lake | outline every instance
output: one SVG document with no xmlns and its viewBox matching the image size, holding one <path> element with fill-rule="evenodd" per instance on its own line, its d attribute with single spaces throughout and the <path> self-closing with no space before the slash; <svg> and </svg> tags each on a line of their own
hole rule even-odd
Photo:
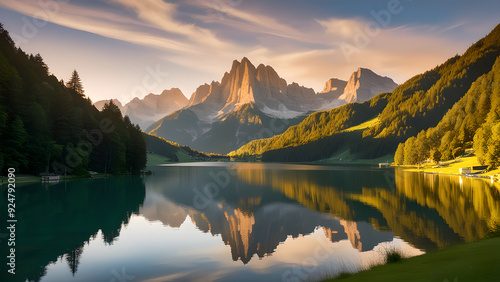
<svg viewBox="0 0 500 282">
<path fill-rule="evenodd" d="M 16 196 L 16 275 L 12 276 L 3 271 L 0 281 L 171 281 L 313 281 L 346 271 L 353 272 L 383 261 L 383 252 L 395 248 L 410 257 L 430 250 L 483 238 L 494 223 L 500 221 L 500 184 L 487 181 L 462 177 L 405 172 L 401 170 L 359 167 L 250 163 L 191 163 L 156 167 L 153 175 L 74 180 L 52 184 L 19 184 Z M 7 255 L 6 233 L 0 233 L 3 266 Z M 4 188 L 0 220 L 6 222 L 7 201 Z"/>
</svg>

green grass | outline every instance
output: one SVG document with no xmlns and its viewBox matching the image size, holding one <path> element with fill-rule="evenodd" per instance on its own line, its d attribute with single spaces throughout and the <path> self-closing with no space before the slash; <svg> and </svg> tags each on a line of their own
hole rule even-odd
<svg viewBox="0 0 500 282">
<path fill-rule="evenodd" d="M 179 162 L 193 162 L 195 161 L 187 152 L 183 150 L 180 150 L 176 153 L 178 158 Z"/>
<path fill-rule="evenodd" d="M 39 176 L 27 175 L 20 174 L 16 175 L 16 182 L 32 182 L 41 181 L 41 177 Z M 3 179 L 6 180 L 6 178 Z"/>
<path fill-rule="evenodd" d="M 346 272 L 342 272 L 336 277 L 337 281 L 339 279 L 343 279 L 348 278 L 353 276 L 354 274 Z"/>
<path fill-rule="evenodd" d="M 392 281 L 436 281 L 440 282 L 447 281 L 499 281 L 500 273 L 500 237 L 475 242 L 457 245 L 443 250 L 433 251 L 423 255 L 402 260 L 398 262 L 375 267 L 369 270 L 361 272 L 352 276 L 326 280 L 324 281 L 334 281 L 339 280 L 348 282 L 353 281 L 379 281 L 383 282 Z"/>
<path fill-rule="evenodd" d="M 336 154 L 325 160 L 323 161 L 327 163 L 342 164 L 370 164 L 387 163 L 392 163 L 394 159 L 394 154 L 390 154 L 374 159 L 358 159 L 356 155 L 355 154 L 351 154 L 349 149 L 345 148 L 345 149 L 338 151 L 341 153 Z M 343 159 L 340 162 L 339 159 Z"/>
<path fill-rule="evenodd" d="M 167 157 L 162 156 L 160 155 L 148 153 L 147 156 L 147 163 L 146 167 L 148 168 L 154 166 L 159 166 L 157 165 L 172 163 L 172 161 Z M 179 150 L 176 154 L 180 163 L 185 162 L 195 162 L 198 160 L 193 159 L 187 152 L 183 150 Z"/>
<path fill-rule="evenodd" d="M 349 132 L 359 130 L 364 130 L 375 125 L 379 122 L 379 118 L 377 117 L 375 118 L 374 118 L 365 122 L 355 126 L 353 126 L 342 131 L 343 132 Z"/>
<path fill-rule="evenodd" d="M 461 157 L 454 160 L 443 162 L 439 166 L 433 162 L 424 164 L 419 168 L 412 166 L 411 168 L 407 168 L 408 171 L 421 172 L 419 171 L 428 172 L 446 174 L 454 174 L 459 175 L 459 169 L 465 167 L 479 166 L 481 165 L 475 155 L 465 157 Z M 500 174 L 500 168 L 487 172 L 481 175 L 491 176 L 490 175 Z"/>
<path fill-rule="evenodd" d="M 386 250 L 385 257 L 386 262 L 387 264 L 394 263 L 401 261 L 403 258 L 403 257 L 400 251 L 396 249 L 393 248 L 391 249 Z"/>
<path fill-rule="evenodd" d="M 392 163 L 394 159 L 394 154 L 390 154 L 380 157 L 376 159 L 360 159 L 355 155 L 351 153 L 347 146 L 343 149 L 339 150 L 340 153 L 336 154 L 325 160 L 326 163 L 345 163 L 369 164 L 388 163 Z M 346 129 L 341 132 L 361 131 L 373 126 L 374 126 L 379 122 L 379 118 L 377 117 L 360 124 Z M 339 161 L 340 158 L 343 161 Z"/>
<path fill-rule="evenodd" d="M 156 166 L 159 165 L 163 164 L 168 163 L 170 162 L 169 158 L 165 157 L 155 154 L 148 153 L 147 156 L 147 163 L 146 167 Z"/>
<path fill-rule="evenodd" d="M 37 182 L 41 182 L 41 177 L 37 176 L 21 174 L 16 174 L 15 181 L 17 183 L 22 183 Z M 5 176 L 1 176 L 2 181 L 0 181 L 0 183 L 5 184 L 7 184 L 8 178 Z"/>
</svg>

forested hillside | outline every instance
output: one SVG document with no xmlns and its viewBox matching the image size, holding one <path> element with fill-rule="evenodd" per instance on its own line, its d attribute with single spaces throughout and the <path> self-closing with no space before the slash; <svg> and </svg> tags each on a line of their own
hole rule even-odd
<svg viewBox="0 0 500 282">
<path fill-rule="evenodd" d="M 311 160 L 329 157 L 336 149 L 348 149 L 360 158 L 376 158 L 396 151 L 398 144 L 416 135 L 420 132 L 436 126 L 444 116 L 469 90 L 474 82 L 481 76 L 491 71 L 494 64 L 500 53 L 500 24 L 487 36 L 471 46 L 462 56 L 456 56 L 433 69 L 410 79 L 398 87 L 391 93 L 377 96 L 363 104 L 348 105 L 325 112 L 316 113 L 307 118 L 296 127 L 292 127 L 282 134 L 268 139 L 254 141 L 231 153 L 234 156 L 262 154 L 262 160 L 281 160 L 294 161 Z M 363 122 L 378 115 L 378 122 L 364 131 L 361 136 L 354 136 L 358 133 L 343 133 L 341 130 Z M 456 147 L 451 140 L 445 140 L 444 144 L 450 147 L 443 151 L 445 159 L 451 156 Z M 464 141 L 456 141 L 456 144 L 462 144 Z"/>
<path fill-rule="evenodd" d="M 390 97 L 387 106 L 380 115 L 380 123 L 366 131 L 364 135 L 374 136 L 380 138 L 399 136 L 406 138 L 415 135 L 422 130 L 437 125 L 443 116 L 456 102 L 462 98 L 469 89 L 474 81 L 482 75 L 490 71 L 496 59 L 500 54 L 500 24 L 487 36 L 471 46 L 462 56 L 457 56 L 432 70 L 411 79 L 396 89 Z"/>
<path fill-rule="evenodd" d="M 122 173 L 137 172 L 145 166 L 146 162 L 145 142 L 138 127 L 133 125 L 127 117 L 123 118 L 115 104 L 108 104 L 100 113 L 92 104 L 89 98 L 85 97 L 83 87 L 77 72 L 75 70 L 66 84 L 50 73 L 49 69 L 40 55 L 29 55 L 16 46 L 6 30 L 0 25 L 0 168 L 2 172 L 8 167 L 16 168 L 18 172 L 36 174 L 49 171 L 58 173 L 87 174 L 89 170 L 101 172 Z"/>
<path fill-rule="evenodd" d="M 232 156 L 246 156 L 256 154 L 261 154 L 268 151 L 289 147 L 293 147 L 306 144 L 337 133 L 354 125 L 362 123 L 375 117 L 387 104 L 387 97 L 388 93 L 383 93 L 363 103 L 353 103 L 326 111 L 317 112 L 312 114 L 299 124 L 291 127 L 282 134 L 270 138 L 255 140 L 242 147 L 236 151 L 229 154 Z"/>
<path fill-rule="evenodd" d="M 449 160 L 462 155 L 466 149 L 474 148 L 480 162 L 493 168 L 498 167 L 500 160 L 500 59 L 497 59 L 491 71 L 477 79 L 472 85 L 466 95 L 449 110 L 437 126 L 422 131 L 415 137 L 411 137 L 406 142 L 399 144 L 394 161 L 398 164 L 416 164 L 430 158 L 434 161 Z"/>
</svg>

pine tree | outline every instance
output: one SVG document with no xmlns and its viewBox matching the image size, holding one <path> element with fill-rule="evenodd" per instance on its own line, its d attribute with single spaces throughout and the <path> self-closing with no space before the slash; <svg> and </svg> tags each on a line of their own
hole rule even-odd
<svg viewBox="0 0 500 282">
<path fill-rule="evenodd" d="M 79 76 L 78 72 L 75 70 L 74 70 L 70 79 L 66 84 L 66 87 L 74 91 L 82 96 L 84 96 L 84 92 L 80 77 Z"/>
<path fill-rule="evenodd" d="M 78 268 L 79 262 L 80 257 L 83 251 L 83 245 L 79 245 L 73 250 L 69 251 L 66 255 L 66 262 L 68 263 L 68 267 L 69 266 L 73 276 L 76 274 Z"/>
</svg>

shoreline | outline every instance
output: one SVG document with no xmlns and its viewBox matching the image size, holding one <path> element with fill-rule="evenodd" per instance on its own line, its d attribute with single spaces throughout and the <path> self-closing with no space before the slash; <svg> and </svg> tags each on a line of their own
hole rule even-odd
<svg viewBox="0 0 500 282">
<path fill-rule="evenodd" d="M 120 175 L 104 174 L 100 174 L 89 176 L 91 177 L 83 176 L 60 176 L 60 179 L 56 181 L 42 181 L 41 176 L 29 175 L 22 174 L 21 176 L 16 176 L 16 184 L 38 183 L 57 183 L 61 181 L 65 181 L 81 179 L 95 179 L 111 177 L 118 176 L 122 176 Z M 5 177 L 6 176 L 1 176 L 0 186 L 8 183 L 7 181 L 3 181 Z"/>
<path fill-rule="evenodd" d="M 479 171 L 468 173 L 460 173 L 460 168 L 469 168 L 481 165 L 477 159 L 477 157 L 473 155 L 465 157 L 462 157 L 451 161 L 443 162 L 439 165 L 434 163 L 425 163 L 419 167 L 418 166 L 398 165 L 391 165 L 391 167 L 403 169 L 405 171 L 412 172 L 416 172 L 429 174 L 446 175 L 451 175 L 464 177 L 469 178 L 475 178 L 489 180 L 491 181 L 492 179 L 498 181 L 500 174 L 500 167 L 494 170 L 483 172 L 485 171 Z"/>
<path fill-rule="evenodd" d="M 494 237 L 492 238 L 486 238 L 472 242 L 467 242 L 442 249 L 431 251 L 421 255 L 409 258 L 405 258 L 400 261 L 393 263 L 388 263 L 355 273 L 342 273 L 335 277 L 323 279 L 324 281 L 418 281 L 495 281 L 500 275 L 500 269 L 496 266 L 500 256 L 499 252 L 491 251 L 500 249 L 500 237 Z M 477 255 L 473 257 L 469 256 L 472 253 Z"/>
</svg>

